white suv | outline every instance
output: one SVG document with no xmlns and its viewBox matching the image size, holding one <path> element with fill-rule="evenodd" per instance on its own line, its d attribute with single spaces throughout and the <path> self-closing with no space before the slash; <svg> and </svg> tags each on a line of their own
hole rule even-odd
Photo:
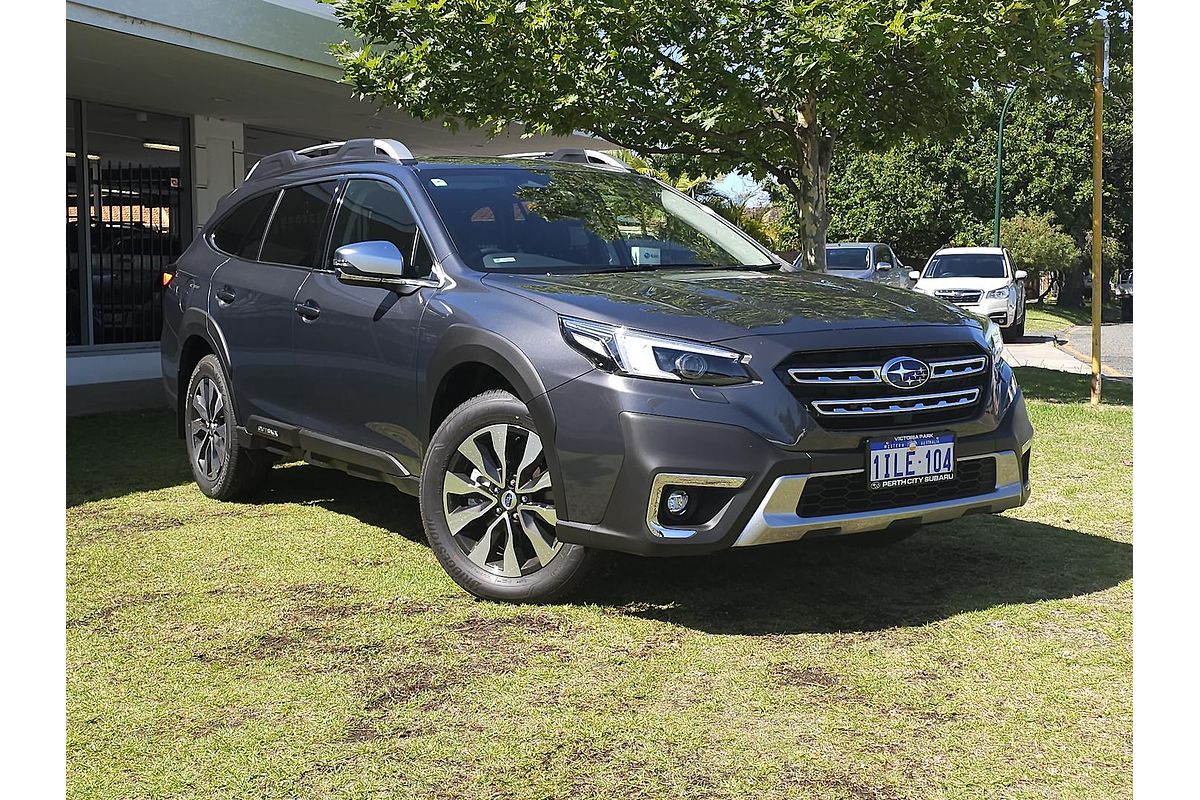
<svg viewBox="0 0 1200 800">
<path fill-rule="evenodd" d="M 940 249 L 932 255 L 923 270 L 910 272 L 909 277 L 917 282 L 913 289 L 918 292 L 951 302 L 969 311 L 990 319 L 1000 326 L 1005 340 L 1024 336 L 1025 314 L 1025 299 L 1024 280 L 1027 276 L 1026 271 L 1014 269 L 1008 251 L 1002 248 L 990 247 L 953 247 Z"/>
</svg>

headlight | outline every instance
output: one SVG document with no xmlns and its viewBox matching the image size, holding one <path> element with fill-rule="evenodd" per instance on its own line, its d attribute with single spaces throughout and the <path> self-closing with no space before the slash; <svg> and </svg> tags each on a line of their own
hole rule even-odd
<svg viewBox="0 0 1200 800">
<path fill-rule="evenodd" d="M 988 320 L 985 329 L 985 337 L 987 341 L 995 362 L 998 362 L 1003 354 L 1004 344 L 1000 328 L 993 322 Z"/>
<path fill-rule="evenodd" d="M 738 352 L 706 344 L 679 339 L 564 316 L 561 320 L 562 333 L 567 342 L 590 359 L 599 367 L 623 375 L 707 385 L 728 385 L 749 382 L 752 378 L 744 363 L 746 356 Z"/>
<path fill-rule="evenodd" d="M 1011 288 L 1009 285 L 998 289 L 991 290 L 986 293 L 986 297 L 989 299 L 997 299 L 1006 298 L 1010 295 Z"/>
</svg>

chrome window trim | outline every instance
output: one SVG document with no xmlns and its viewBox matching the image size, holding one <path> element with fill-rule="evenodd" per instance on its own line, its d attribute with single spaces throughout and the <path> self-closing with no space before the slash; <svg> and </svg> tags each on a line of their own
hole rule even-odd
<svg viewBox="0 0 1200 800">
<path fill-rule="evenodd" d="M 810 400 L 811 404 L 818 414 L 826 416 L 859 416 L 913 412 L 916 413 L 941 410 L 974 404 L 979 398 L 980 388 L 973 388 L 941 393 L 918 395 L 874 398 L 827 400 Z M 838 406 L 868 406 L 885 404 L 886 408 L 869 408 L 854 410 L 833 410 Z M 936 404 L 926 406 L 924 401 L 937 401 Z M 957 398 L 951 403 L 950 398 Z"/>
</svg>

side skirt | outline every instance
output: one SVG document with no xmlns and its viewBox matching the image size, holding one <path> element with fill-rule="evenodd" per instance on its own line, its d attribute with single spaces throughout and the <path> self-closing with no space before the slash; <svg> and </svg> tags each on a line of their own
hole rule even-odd
<svg viewBox="0 0 1200 800">
<path fill-rule="evenodd" d="M 413 496 L 419 496 L 419 477 L 413 475 L 392 455 L 384 451 L 358 445 L 274 420 L 251 415 L 246 426 L 237 428 L 240 444 L 255 449 L 262 449 L 291 460 L 303 460 L 315 466 L 339 470 L 352 476 L 391 484 L 402 491 Z"/>
</svg>

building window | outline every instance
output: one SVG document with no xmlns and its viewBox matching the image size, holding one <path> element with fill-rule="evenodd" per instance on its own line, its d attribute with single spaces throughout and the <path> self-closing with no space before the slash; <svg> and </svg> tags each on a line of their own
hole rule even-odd
<svg viewBox="0 0 1200 800">
<path fill-rule="evenodd" d="M 68 332 L 68 344 L 94 345 L 147 343 L 158 340 L 161 329 L 162 270 L 180 255 L 191 239 L 191 209 L 187 162 L 187 122 L 182 118 L 89 102 L 68 101 Z"/>
</svg>

